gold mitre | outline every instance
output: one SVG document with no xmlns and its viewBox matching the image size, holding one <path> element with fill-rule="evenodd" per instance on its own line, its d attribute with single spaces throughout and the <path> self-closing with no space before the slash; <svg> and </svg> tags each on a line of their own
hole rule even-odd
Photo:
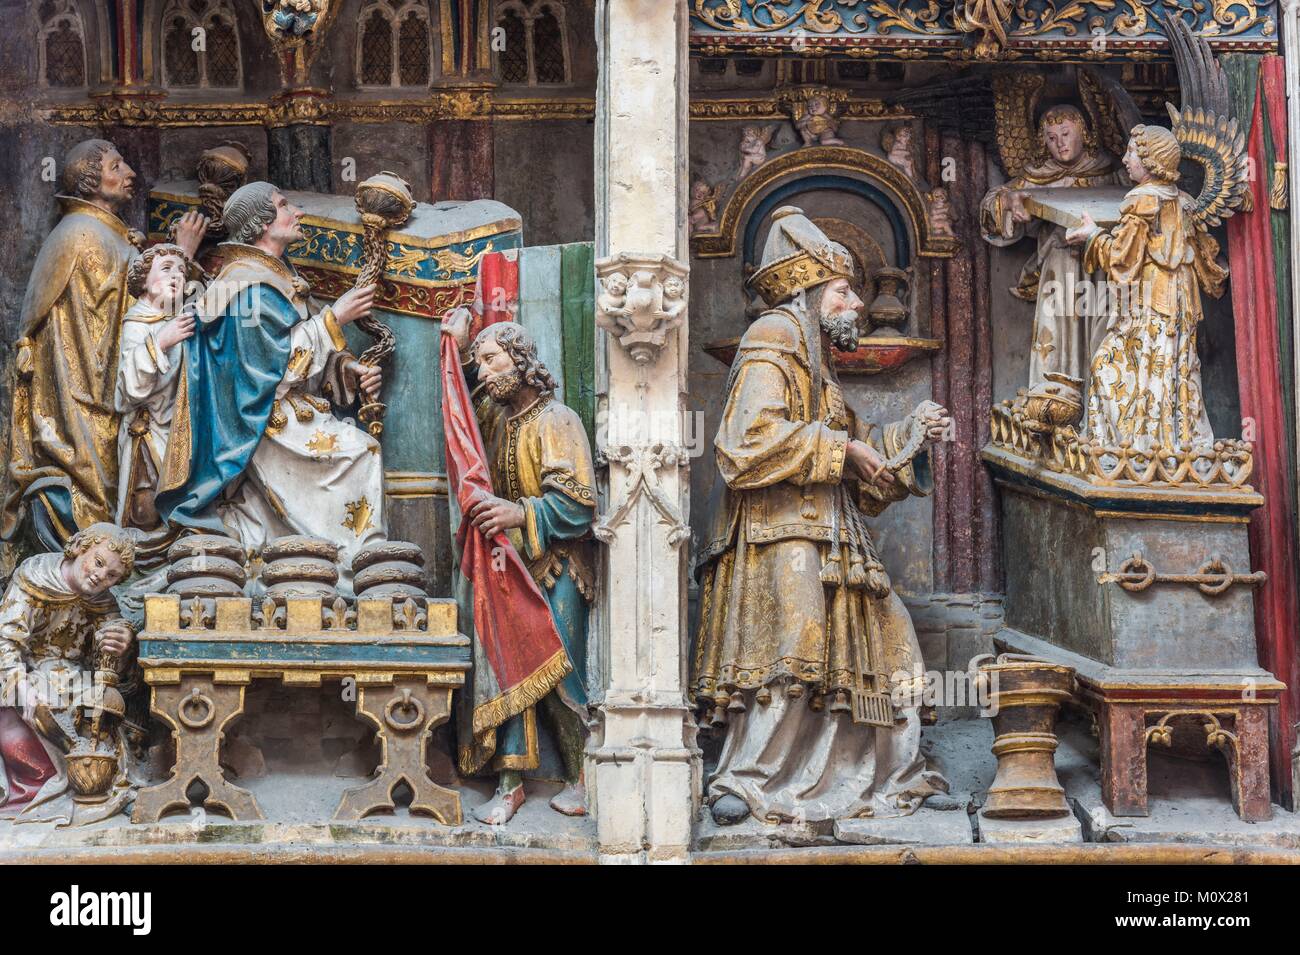
<svg viewBox="0 0 1300 955">
<path fill-rule="evenodd" d="M 770 308 L 788 299 L 799 290 L 811 288 L 837 278 L 853 279 L 854 263 L 851 255 L 845 247 L 831 240 L 796 206 L 783 206 L 772 213 L 772 223 L 764 249 L 761 265 L 748 281 L 751 288 L 759 293 Z"/>
</svg>

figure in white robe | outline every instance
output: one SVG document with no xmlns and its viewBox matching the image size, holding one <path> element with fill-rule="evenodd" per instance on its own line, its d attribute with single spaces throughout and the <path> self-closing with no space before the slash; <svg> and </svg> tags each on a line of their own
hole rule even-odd
<svg viewBox="0 0 1300 955">
<path fill-rule="evenodd" d="M 1049 110 L 1040 121 L 1040 134 L 1047 157 L 1040 163 L 1030 163 L 1012 181 L 990 190 L 979 206 L 982 238 L 994 246 L 1009 247 L 1028 237 L 1036 240 L 1036 253 L 1024 266 L 1012 295 L 1035 304 L 1031 336 L 1029 386 L 1044 383 L 1046 373 L 1064 374 L 1081 380 L 1086 394 L 1091 358 L 1105 334 L 1107 316 L 1090 304 L 1095 297 L 1086 294 L 1085 283 L 1102 277 L 1083 271 L 1080 252 L 1065 242 L 1065 229 L 1044 220 L 1032 218 L 1023 207 L 1024 190 L 1031 188 L 1086 188 L 1116 184 L 1120 181 L 1113 156 L 1089 144 L 1089 136 L 1083 116 L 1075 107 L 1064 105 Z"/>
<path fill-rule="evenodd" d="M 331 308 L 309 310 L 306 284 L 282 257 L 289 244 L 300 237 L 300 211 L 269 183 L 251 183 L 236 191 L 226 203 L 222 217 L 235 240 L 220 245 L 224 265 L 208 288 L 199 309 L 201 322 L 187 349 L 186 374 L 179 380 L 175 414 L 158 497 L 159 512 L 172 523 L 235 536 L 254 555 L 276 537 L 293 534 L 323 538 L 338 546 L 339 591 L 351 594 L 351 560 L 362 547 L 385 539 L 382 456 L 376 439 L 334 413 L 332 404 L 350 405 L 357 391 L 378 394 L 380 370 L 359 364 L 349 352 L 340 327 L 368 313 L 374 287 L 345 293 Z"/>
<path fill-rule="evenodd" d="M 86 725 L 77 723 L 77 711 L 96 700 L 92 669 L 110 664 L 120 675 L 119 691 L 129 693 L 134 683 L 129 655 L 133 634 L 118 616 L 118 607 L 109 589 L 129 573 L 134 559 L 133 545 L 120 528 L 98 523 L 72 537 L 65 552 L 42 553 L 25 561 L 16 571 L 0 603 L 0 678 L 6 706 L 0 707 L 0 818 L 81 825 L 107 818 L 125 807 L 142 779 L 140 762 L 128 740 L 125 724 L 117 723 L 100 742 L 99 749 L 117 754 L 117 772 L 105 799 L 95 804 L 75 803 L 70 788 L 66 756 L 71 747 L 84 748 Z"/>
<path fill-rule="evenodd" d="M 163 244 L 151 247 L 134 261 L 128 271 L 128 289 L 138 300 L 124 315 L 113 407 L 123 416 L 118 436 L 119 478 L 116 520 L 120 526 L 152 530 L 161 524 L 153 501 L 169 435 L 184 351 L 183 342 L 194 334 L 194 313 L 175 314 L 184 293 L 186 261 L 179 247 Z"/>
</svg>

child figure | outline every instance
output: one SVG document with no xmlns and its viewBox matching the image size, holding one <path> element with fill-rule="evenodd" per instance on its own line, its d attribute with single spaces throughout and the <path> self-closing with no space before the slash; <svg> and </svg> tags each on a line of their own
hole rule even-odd
<svg viewBox="0 0 1300 955">
<path fill-rule="evenodd" d="M 183 299 L 188 259 L 177 245 L 161 244 L 151 247 L 134 260 L 128 270 L 128 291 L 138 299 L 124 316 L 114 408 L 123 415 L 118 437 L 119 471 L 117 521 L 121 526 L 152 530 L 161 523 L 153 502 L 171 425 L 180 369 L 183 365 L 183 342 L 193 335 L 196 321 L 192 310 L 178 313 Z"/>
<path fill-rule="evenodd" d="M 808 100 L 805 113 L 801 116 L 797 116 L 795 124 L 805 146 L 820 145 L 843 145 L 843 140 L 838 137 L 837 132 L 839 123 L 831 111 L 829 102 L 825 96 L 813 96 Z"/>
<path fill-rule="evenodd" d="M 63 552 L 42 553 L 26 560 L 18 567 L 0 603 L 0 681 L 4 706 L 0 708 L 0 815 L 20 820 L 84 824 L 108 817 L 121 809 L 134 792 L 125 772 L 129 753 L 120 727 L 101 740 L 86 740 L 86 727 L 78 724 L 78 710 L 93 709 L 92 673 L 97 669 L 124 673 L 134 635 L 129 625 L 118 616 L 118 605 L 109 591 L 130 573 L 136 553 L 129 531 L 99 522 L 72 536 Z M 97 744 L 116 754 L 118 771 L 107 797 L 93 805 L 75 805 L 70 797 L 66 755 L 70 749 Z"/>
</svg>

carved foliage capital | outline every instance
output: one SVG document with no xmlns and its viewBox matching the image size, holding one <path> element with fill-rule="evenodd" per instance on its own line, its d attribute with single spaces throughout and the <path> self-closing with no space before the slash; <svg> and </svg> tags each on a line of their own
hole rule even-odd
<svg viewBox="0 0 1300 955">
<path fill-rule="evenodd" d="M 621 253 L 598 260 L 595 264 L 599 286 L 595 318 L 597 324 L 611 334 L 639 365 L 654 364 L 666 341 L 667 333 L 682 323 L 687 307 L 689 266 L 669 256 L 643 253 Z"/>
</svg>

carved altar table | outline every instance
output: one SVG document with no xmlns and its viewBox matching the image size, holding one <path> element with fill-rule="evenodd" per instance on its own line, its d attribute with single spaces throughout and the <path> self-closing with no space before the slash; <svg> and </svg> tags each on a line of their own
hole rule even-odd
<svg viewBox="0 0 1300 955">
<path fill-rule="evenodd" d="M 981 453 L 999 488 L 1006 571 L 1006 627 L 994 637 L 998 646 L 1076 668 L 1080 701 L 1095 717 L 1101 740 L 1102 799 L 1114 816 L 1147 816 L 1147 754 L 1149 745 L 1173 746 L 1175 730 L 1193 752 L 1221 752 L 1226 761 L 1234 809 L 1244 821 L 1271 819 L 1268 754 L 1269 710 L 1285 686 L 1259 666 L 1254 629 L 1254 588 L 1270 585 L 1263 573 L 1251 573 L 1246 516 L 1264 501 L 1248 484 L 1252 460 L 1250 445 L 1226 439 L 1203 451 L 1163 452 L 1158 460 L 1126 448 L 1103 448 L 1064 428 L 1046 434 L 1031 432 L 1009 402 L 993 410 L 993 440 Z"/>
<path fill-rule="evenodd" d="M 269 600 L 255 612 L 249 597 L 183 601 L 176 595 L 149 595 L 145 602 L 145 626 L 139 637 L 139 660 L 151 692 L 151 711 L 171 728 L 177 751 L 169 780 L 138 792 L 132 822 L 157 822 L 166 812 L 191 806 L 186 790 L 199 781 L 209 790 L 202 805 L 242 821 L 264 818 L 253 794 L 229 782 L 219 764 L 221 743 L 229 726 L 243 713 L 246 687 L 255 679 L 278 679 L 287 686 L 318 687 L 323 679 L 353 681 L 357 716 L 374 727 L 382 755 L 373 779 L 344 793 L 333 819 L 353 822 L 374 811 L 394 808 L 393 789 L 404 781 L 412 793 L 411 812 L 426 812 L 448 826 L 461 823 L 460 794 L 433 783 L 425 768 L 425 744 L 433 730 L 449 718 L 453 689 L 462 685 L 471 663 L 470 639 L 457 631 L 455 601 L 430 599 L 395 603 L 391 598 L 359 598 L 354 608 L 341 600 L 324 603 L 320 597 L 291 597 L 279 608 Z"/>
</svg>

